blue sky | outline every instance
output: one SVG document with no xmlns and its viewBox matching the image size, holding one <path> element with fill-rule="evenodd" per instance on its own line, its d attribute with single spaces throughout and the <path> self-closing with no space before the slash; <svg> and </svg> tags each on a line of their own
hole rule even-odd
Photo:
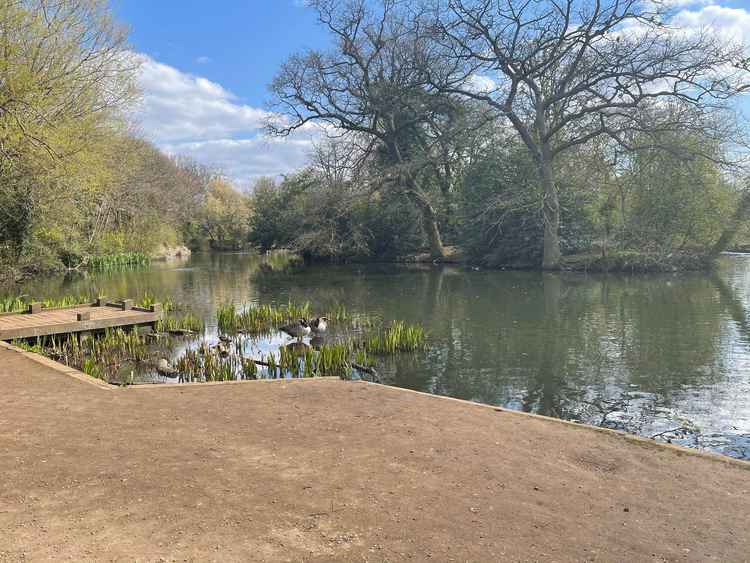
<svg viewBox="0 0 750 563">
<path fill-rule="evenodd" d="M 130 42 L 136 50 L 182 71 L 202 76 L 220 84 L 247 103 L 260 107 L 268 98 L 267 85 L 272 79 L 279 65 L 293 52 L 304 49 L 324 47 L 329 39 L 316 22 L 314 13 L 299 0 L 114 0 L 113 6 L 118 17 L 130 27 Z"/>
<path fill-rule="evenodd" d="M 266 105 L 270 97 L 267 87 L 279 66 L 292 53 L 310 48 L 325 48 L 331 40 L 316 22 L 314 12 L 304 6 L 304 0 L 111 0 L 116 16 L 130 28 L 130 45 L 142 62 L 139 80 L 144 99 L 133 115 L 143 135 L 169 154 L 187 155 L 224 173 L 244 188 L 260 175 L 279 176 L 305 166 L 315 135 L 310 131 L 286 139 L 270 138 L 263 133 L 262 126 L 268 115 Z M 747 41 L 750 37 L 750 0 L 660 0 L 670 2 L 678 11 L 673 23 L 683 27 L 710 27 L 724 36 Z"/>
</svg>

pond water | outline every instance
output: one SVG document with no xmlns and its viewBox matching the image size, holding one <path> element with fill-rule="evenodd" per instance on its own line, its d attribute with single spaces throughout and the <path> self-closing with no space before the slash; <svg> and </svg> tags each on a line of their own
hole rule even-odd
<svg viewBox="0 0 750 563">
<path fill-rule="evenodd" d="M 451 266 L 381 264 L 308 267 L 294 273 L 270 273 L 261 265 L 265 259 L 252 254 L 199 254 L 182 263 L 156 264 L 147 270 L 39 280 L 20 289 L 37 298 L 71 294 L 99 294 L 113 297 L 138 296 L 147 292 L 187 304 L 207 321 L 209 338 L 216 338 L 216 305 L 229 302 L 266 304 L 309 301 L 320 312 L 340 303 L 353 311 L 421 323 L 428 330 L 429 351 L 399 356 L 380 367 L 384 382 L 392 385 L 621 429 L 678 443 L 750 460 L 750 256 L 724 256 L 718 272 L 644 275 L 477 271 Z"/>
</svg>

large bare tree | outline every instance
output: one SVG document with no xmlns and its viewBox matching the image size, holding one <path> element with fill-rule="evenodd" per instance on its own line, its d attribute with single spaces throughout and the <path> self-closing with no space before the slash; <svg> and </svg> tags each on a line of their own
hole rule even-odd
<svg viewBox="0 0 750 563">
<path fill-rule="evenodd" d="M 469 122 L 456 99 L 437 91 L 428 81 L 429 69 L 442 63 L 430 38 L 426 9 L 418 13 L 408 2 L 396 0 L 314 0 L 308 4 L 318 12 L 319 19 L 335 39 L 335 47 L 326 52 L 313 51 L 293 56 L 284 64 L 272 84 L 275 101 L 274 108 L 285 118 L 271 123 L 271 130 L 277 134 L 286 135 L 313 122 L 325 122 L 336 135 L 346 131 L 357 137 L 381 164 L 381 184 L 399 190 L 420 210 L 433 258 L 442 258 L 445 253 L 431 188 L 438 185 L 437 192 L 448 193 L 456 176 L 451 160 L 457 162 L 457 148 L 448 141 L 466 135 Z"/>
<path fill-rule="evenodd" d="M 741 90 L 738 62 L 742 60 L 742 48 L 729 45 L 710 31 L 677 29 L 669 26 L 669 13 L 656 0 L 439 0 L 434 3 L 437 23 L 433 38 L 444 47 L 443 56 L 458 63 L 435 68 L 450 70 L 446 73 L 432 72 L 431 83 L 445 93 L 458 94 L 487 103 L 515 129 L 535 160 L 543 190 L 544 244 L 543 267 L 551 269 L 560 267 L 560 208 L 556 178 L 558 156 L 603 135 L 628 148 L 634 132 L 646 133 L 656 123 L 660 131 L 700 125 L 702 117 L 722 108 L 728 99 Z"/>
</svg>

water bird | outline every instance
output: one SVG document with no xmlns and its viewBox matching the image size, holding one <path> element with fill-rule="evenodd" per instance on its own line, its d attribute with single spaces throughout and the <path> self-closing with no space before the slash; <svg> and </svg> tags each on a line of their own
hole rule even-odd
<svg viewBox="0 0 750 563">
<path fill-rule="evenodd" d="M 222 334 L 220 334 L 218 338 L 219 338 L 220 341 L 227 345 L 231 343 L 231 339 L 228 335 Z"/>
<path fill-rule="evenodd" d="M 223 341 L 219 341 L 214 347 L 214 349 L 220 356 L 225 357 L 229 355 L 229 347 Z"/>
<path fill-rule="evenodd" d="M 288 325 L 282 326 L 279 330 L 287 334 L 292 337 L 300 340 L 311 333 L 311 329 L 310 325 L 306 319 L 302 318 L 295 322 Z"/>
<path fill-rule="evenodd" d="M 161 358 L 156 365 L 156 369 L 159 374 L 166 377 L 170 378 L 174 378 L 178 376 L 178 371 L 175 367 L 171 365 L 167 359 Z"/>
<path fill-rule="evenodd" d="M 309 324 L 312 331 L 316 334 L 320 334 L 324 333 L 327 329 L 327 324 L 328 318 L 324 316 L 318 317 L 311 320 Z"/>
</svg>

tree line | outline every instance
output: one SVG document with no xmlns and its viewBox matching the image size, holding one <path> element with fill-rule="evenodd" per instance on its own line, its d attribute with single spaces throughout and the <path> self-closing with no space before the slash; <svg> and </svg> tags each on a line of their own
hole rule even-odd
<svg viewBox="0 0 750 563">
<path fill-rule="evenodd" d="M 113 18 L 106 0 L 0 0 L 0 269 L 2 278 L 69 268 L 82 268 L 96 256 L 129 252 L 151 253 L 157 246 L 210 241 L 221 246 L 232 236 L 216 226 L 220 203 L 228 198 L 242 201 L 232 207 L 244 223 L 245 197 L 233 191 L 218 173 L 190 160 L 167 156 L 138 134 L 130 123 L 129 113 L 136 111 L 139 98 L 136 82 L 139 60 L 128 51 L 125 31 Z"/>
<path fill-rule="evenodd" d="M 113 18 L 106 0 L 0 0 L 0 264 L 5 274 L 85 267 L 93 257 L 121 252 L 150 252 L 159 244 L 261 249 L 290 248 L 314 260 L 460 259 L 495 267 L 556 268 L 593 263 L 634 268 L 702 266 L 745 235 L 750 198 L 743 170 L 744 132 L 734 114 L 735 101 L 745 89 L 749 58 L 743 47 L 707 30 L 674 29 L 669 4 L 655 1 L 519 0 L 313 0 L 308 3 L 332 38 L 331 47 L 294 54 L 282 65 L 270 86 L 273 113 L 267 132 L 283 136 L 311 127 L 320 133 L 306 168 L 282 178 L 258 178 L 249 194 L 240 193 L 221 173 L 184 158 L 167 156 L 137 134 L 128 118 L 136 109 L 138 60 L 127 50 L 126 33 Z"/>
<path fill-rule="evenodd" d="M 262 216 L 285 200 L 289 225 L 280 216 L 255 237 L 263 245 L 288 243 L 313 255 L 342 257 L 353 254 L 411 253 L 424 247 L 435 261 L 450 258 L 456 251 L 491 265 L 561 268 L 568 254 L 620 255 L 640 254 L 656 265 L 677 254 L 708 259 L 728 246 L 743 217 L 744 180 L 737 156 L 743 134 L 733 114 L 734 99 L 746 89 L 747 55 L 744 48 L 709 30 L 676 29 L 670 25 L 670 3 L 632 0 L 586 1 L 461 0 L 410 2 L 395 0 L 315 0 L 308 2 L 334 41 L 331 49 L 298 53 L 284 63 L 271 86 L 277 116 L 268 129 L 281 136 L 317 124 L 325 135 L 337 139 L 320 150 L 333 153 L 297 176 L 284 180 L 273 198 L 266 187 L 256 196 L 255 214 Z M 723 219 L 734 214 L 737 220 L 733 232 L 722 230 Z"/>
</svg>

